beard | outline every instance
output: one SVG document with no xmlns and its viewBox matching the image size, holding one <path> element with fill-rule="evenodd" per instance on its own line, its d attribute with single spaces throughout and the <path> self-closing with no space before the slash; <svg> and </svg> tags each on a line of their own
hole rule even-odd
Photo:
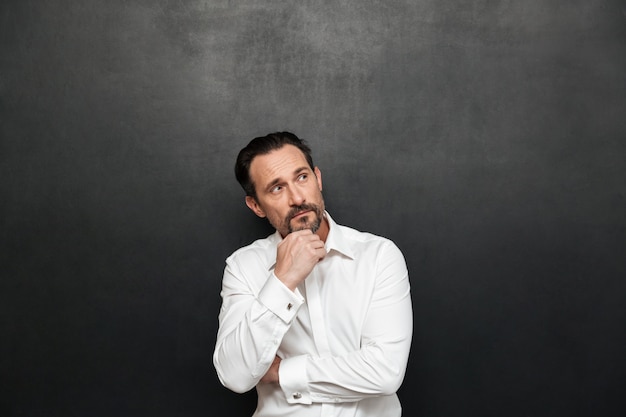
<svg viewBox="0 0 626 417">
<path fill-rule="evenodd" d="M 309 229 L 314 233 L 319 229 L 323 218 L 323 210 L 320 206 L 313 204 L 305 204 L 291 208 L 284 221 L 289 233 L 302 230 Z M 298 212 L 311 210 L 315 217 L 311 222 L 307 217 L 303 217 L 297 220 L 295 225 L 292 225 L 292 219 Z"/>
</svg>

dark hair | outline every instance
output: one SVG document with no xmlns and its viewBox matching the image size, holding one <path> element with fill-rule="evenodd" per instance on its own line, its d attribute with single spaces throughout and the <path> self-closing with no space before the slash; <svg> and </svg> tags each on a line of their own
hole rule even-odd
<svg viewBox="0 0 626 417">
<path fill-rule="evenodd" d="M 272 151 L 280 149 L 285 145 L 292 145 L 298 148 L 304 155 L 312 171 L 314 166 L 311 154 L 311 150 L 303 140 L 299 138 L 294 134 L 289 132 L 278 132 L 272 133 L 265 136 L 255 138 L 245 147 L 239 152 L 235 166 L 235 173 L 237 180 L 245 191 L 246 195 L 256 199 L 256 193 L 255 186 L 250 177 L 250 167 L 253 160 L 256 156 L 270 153 Z"/>
</svg>

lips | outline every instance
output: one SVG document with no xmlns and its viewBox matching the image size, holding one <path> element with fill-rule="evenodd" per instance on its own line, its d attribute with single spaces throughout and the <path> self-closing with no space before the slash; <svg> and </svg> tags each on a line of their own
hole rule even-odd
<svg viewBox="0 0 626 417">
<path fill-rule="evenodd" d="M 303 210 L 305 211 L 301 211 L 292 216 L 292 219 L 294 219 L 306 214 L 312 211 L 310 210 Z"/>
</svg>

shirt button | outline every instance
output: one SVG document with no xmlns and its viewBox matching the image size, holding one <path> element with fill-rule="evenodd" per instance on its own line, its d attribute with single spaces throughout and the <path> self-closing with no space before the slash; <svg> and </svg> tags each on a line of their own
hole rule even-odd
<svg viewBox="0 0 626 417">
<path fill-rule="evenodd" d="M 296 399 L 301 399 L 302 397 L 301 393 L 297 392 L 296 391 L 293 395 L 293 398 Z"/>
<path fill-rule="evenodd" d="M 291 310 L 293 306 L 292 303 L 289 303 L 287 306 L 287 310 Z"/>
</svg>

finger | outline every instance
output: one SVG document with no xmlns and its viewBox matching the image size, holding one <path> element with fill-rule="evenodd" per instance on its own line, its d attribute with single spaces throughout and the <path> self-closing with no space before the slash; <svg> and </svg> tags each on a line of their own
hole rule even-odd
<svg viewBox="0 0 626 417">
<path fill-rule="evenodd" d="M 285 242 L 286 246 L 288 244 L 305 245 L 312 244 L 316 244 L 320 242 L 323 243 L 317 234 L 305 234 L 301 235 L 293 236 L 291 239 L 287 240 L 287 238 L 280 243 Z"/>
<path fill-rule="evenodd" d="M 294 237 L 301 236 L 309 235 L 313 234 L 312 230 L 310 229 L 301 229 L 303 230 L 298 230 L 290 233 L 287 237 L 292 236 L 296 236 Z"/>
<path fill-rule="evenodd" d="M 311 243 L 311 247 L 315 249 L 316 250 L 325 250 L 325 246 L 324 242 L 320 240 L 319 242 L 316 241 Z"/>
<path fill-rule="evenodd" d="M 284 245 L 289 243 L 290 242 L 295 241 L 299 239 L 303 239 L 307 237 L 316 236 L 318 235 L 313 235 L 311 230 L 307 229 L 303 230 L 295 231 L 287 235 L 278 245 Z"/>
</svg>

